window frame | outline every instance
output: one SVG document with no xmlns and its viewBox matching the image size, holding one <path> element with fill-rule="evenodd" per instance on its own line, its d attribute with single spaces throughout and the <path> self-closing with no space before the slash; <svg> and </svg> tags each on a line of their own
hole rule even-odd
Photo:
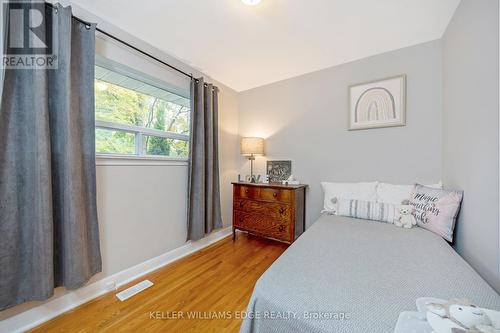
<svg viewBox="0 0 500 333">
<path fill-rule="evenodd" d="M 153 160 L 164 161 L 189 161 L 189 156 L 185 157 L 157 155 L 143 153 L 143 135 L 158 137 L 177 140 L 186 141 L 189 148 L 191 144 L 191 133 L 187 134 L 182 134 L 168 131 L 164 131 L 140 126 L 131 125 L 99 120 L 95 119 L 95 129 L 111 130 L 125 132 L 134 134 L 135 150 L 135 154 L 107 153 L 94 151 L 97 158 L 130 159 L 137 159 L 155 161 Z M 135 79 L 185 98 L 190 99 L 191 97 L 182 93 L 177 89 L 170 87 L 164 82 L 126 66 L 104 58 L 96 56 L 96 60 L 95 65 L 104 68 L 122 75 L 128 76 Z M 192 119 L 190 118 L 189 125 L 191 128 L 191 123 Z"/>
<path fill-rule="evenodd" d="M 147 154 L 143 153 L 143 143 L 142 136 L 145 135 L 185 141 L 190 145 L 190 135 L 182 134 L 154 129 L 138 126 L 122 124 L 107 121 L 95 120 L 95 129 L 114 130 L 130 133 L 135 135 L 135 154 L 104 153 L 96 152 L 96 155 L 101 156 L 144 157 L 163 159 L 188 160 L 188 157 L 179 157 Z"/>
</svg>

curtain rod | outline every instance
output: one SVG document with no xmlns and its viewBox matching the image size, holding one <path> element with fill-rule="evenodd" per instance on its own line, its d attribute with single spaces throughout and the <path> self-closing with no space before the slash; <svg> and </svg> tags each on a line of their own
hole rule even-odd
<svg viewBox="0 0 500 333">
<path fill-rule="evenodd" d="M 183 75 L 195 80 L 196 81 L 200 81 L 192 76 L 193 75 L 186 72 L 152 55 L 117 37 L 101 29 L 96 26 L 96 31 L 97 31 L 115 40 L 136 51 L 162 64 L 174 70 Z M 86 21 L 72 14 L 72 17 L 79 22 L 86 25 L 86 26 L 90 26 L 92 23 Z M 44 3 L 53 9 L 58 9 L 54 4 L 47 2 Z M 204 85 L 207 86 L 206 82 Z"/>
</svg>

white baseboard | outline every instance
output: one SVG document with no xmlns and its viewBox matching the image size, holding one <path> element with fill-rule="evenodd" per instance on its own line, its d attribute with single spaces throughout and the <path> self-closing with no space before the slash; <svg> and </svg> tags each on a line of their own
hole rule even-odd
<svg viewBox="0 0 500 333">
<path fill-rule="evenodd" d="M 230 235 L 232 231 L 232 227 L 227 227 L 211 234 L 200 240 L 193 242 L 188 242 L 184 245 L 180 247 L 127 269 L 95 282 L 76 290 L 70 292 L 31 309 L 8 318 L 0 322 L 0 332 L 22 332 L 35 327 L 59 315 L 110 291 L 109 286 L 114 283 L 119 287 L 186 256 L 202 249 Z"/>
</svg>

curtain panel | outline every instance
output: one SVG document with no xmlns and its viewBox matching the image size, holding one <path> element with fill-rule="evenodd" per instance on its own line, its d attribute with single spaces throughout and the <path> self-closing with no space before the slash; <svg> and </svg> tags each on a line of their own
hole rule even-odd
<svg viewBox="0 0 500 333">
<path fill-rule="evenodd" d="M 0 20 L 1 18 L 0 27 L 1 32 L 0 37 L 0 51 L 2 55 L 6 54 L 6 44 L 5 46 L 7 39 L 7 28 L 9 24 L 8 16 L 6 10 L 2 10 L 0 16 L 1 14 Z M 2 96 L 3 88 L 4 74 L 4 70 L 3 66 L 0 66 L 0 101 Z"/>
<path fill-rule="evenodd" d="M 202 78 L 197 79 L 191 78 L 191 134 L 188 181 L 188 227 L 187 240 L 197 240 L 202 238 L 213 230 L 222 227 L 220 199 L 218 133 L 218 88 L 210 84 L 205 84 Z"/>
<path fill-rule="evenodd" d="M 96 203 L 94 96 L 95 25 L 86 26 L 72 18 L 71 8 L 58 5 L 54 9 L 44 5 L 53 18 L 53 33 L 57 34 L 58 44 L 57 51 L 58 69 L 6 69 L 0 108 L 0 310 L 30 300 L 43 300 L 52 296 L 55 286 L 63 286 L 69 289 L 79 288 L 101 269 L 101 261 Z"/>
</svg>

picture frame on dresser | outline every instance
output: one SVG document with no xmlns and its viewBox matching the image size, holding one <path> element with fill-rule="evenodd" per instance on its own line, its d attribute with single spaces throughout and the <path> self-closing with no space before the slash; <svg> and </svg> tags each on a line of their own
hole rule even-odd
<svg viewBox="0 0 500 333">
<path fill-rule="evenodd" d="M 266 173 L 268 177 L 270 183 L 275 183 L 273 182 L 279 183 L 283 181 L 288 179 L 292 174 L 292 160 L 268 160 L 266 163 Z"/>
<path fill-rule="evenodd" d="M 285 185 L 274 183 L 267 184 L 261 183 L 255 183 L 233 182 L 233 239 L 236 239 L 236 230 L 246 231 L 250 234 L 291 244 L 305 231 L 305 212 L 306 184 L 292 185 Z"/>
</svg>

